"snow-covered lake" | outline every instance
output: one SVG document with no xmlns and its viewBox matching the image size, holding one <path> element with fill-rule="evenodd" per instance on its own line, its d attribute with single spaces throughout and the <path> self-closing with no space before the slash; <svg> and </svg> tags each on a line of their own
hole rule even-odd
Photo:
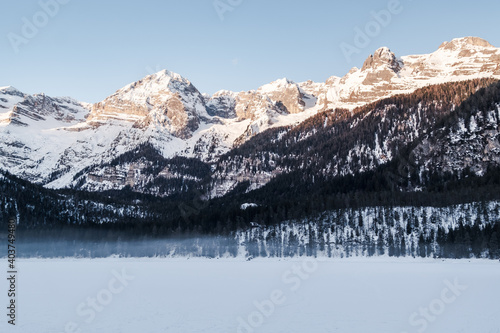
<svg viewBox="0 0 500 333">
<path fill-rule="evenodd" d="M 138 333 L 167 332 L 177 333 L 188 332 L 222 333 L 226 332 L 311 333 L 335 332 L 362 333 L 373 332 L 390 333 L 413 332 L 500 333 L 500 265 L 498 261 L 476 260 L 445 260 L 369 258 L 329 259 L 325 260 L 305 259 L 257 259 L 250 261 L 239 259 L 30 259 L 18 260 L 19 274 L 18 279 L 17 318 L 15 327 L 7 324 L 6 310 L 8 285 L 5 279 L 0 283 L 0 291 L 3 311 L 0 332 L 53 333 L 68 332 Z"/>
</svg>

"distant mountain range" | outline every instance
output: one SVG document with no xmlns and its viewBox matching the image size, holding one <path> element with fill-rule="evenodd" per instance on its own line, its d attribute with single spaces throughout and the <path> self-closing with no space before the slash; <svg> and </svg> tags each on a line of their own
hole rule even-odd
<svg viewBox="0 0 500 333">
<path fill-rule="evenodd" d="M 321 112 L 337 109 L 353 109 L 400 93 L 410 93 L 423 86 L 480 78 L 500 78 L 500 51 L 481 38 L 467 37 L 443 43 L 435 53 L 397 58 L 387 47 L 380 48 L 365 61 L 361 69 L 354 68 L 343 77 L 331 77 L 324 83 L 307 82 L 297 83 L 287 79 L 281 79 L 251 91 L 243 92 L 220 91 L 211 96 L 201 94 L 192 83 L 178 74 L 165 70 L 146 77 L 121 89 L 101 102 L 92 105 L 67 98 L 53 98 L 43 94 L 27 95 L 11 87 L 0 88 L 0 161 L 3 169 L 26 180 L 52 188 L 81 187 L 90 190 L 119 189 L 129 184 L 146 181 L 139 165 L 126 165 L 127 169 L 106 167 L 121 154 L 132 151 L 145 144 L 152 145 L 164 159 L 180 156 L 198 159 L 203 162 L 216 163 L 220 157 L 267 129 L 298 124 Z M 217 187 L 213 193 L 223 194 L 226 190 Z M 162 176 L 173 177 L 167 170 L 163 170 Z M 85 176 L 84 186 L 80 179 Z M 271 179 L 271 175 L 262 178 Z"/>
<path fill-rule="evenodd" d="M 500 50 L 480 38 L 466 37 L 443 43 L 435 53 L 397 58 L 388 48 L 380 48 L 365 61 L 361 69 L 354 68 L 342 78 L 332 77 L 323 83 L 308 82 L 296 83 L 287 79 L 281 79 L 248 92 L 220 91 L 211 96 L 200 93 L 191 82 L 179 75 L 165 70 L 128 85 L 102 101 L 93 105 L 66 98 L 53 98 L 43 94 L 27 95 L 11 87 L 0 88 L 0 215 L 5 223 L 8 217 L 18 216 L 26 228 L 55 225 L 96 225 L 100 228 L 114 228 L 115 223 L 103 227 L 103 222 L 118 222 L 118 230 L 132 230 L 135 235 L 153 235 L 184 232 L 219 233 L 278 224 L 284 221 L 305 221 L 325 212 L 356 207 L 429 206 L 449 207 L 472 202 L 500 200 Z M 436 240 L 438 227 L 424 229 L 417 224 L 412 235 L 414 241 L 448 244 L 446 239 Z M 379 241 L 380 230 L 355 231 L 369 238 L 372 245 Z M 493 208 L 484 214 L 483 223 L 498 223 L 498 212 Z M 473 226 L 484 234 L 480 241 L 496 243 L 480 224 Z M 386 216 L 385 227 L 392 233 L 400 232 Z M 460 225 L 454 222 L 439 232 L 447 233 Z M 411 241 L 403 235 L 396 236 L 398 244 Z M 476 222 L 463 215 L 461 219 L 471 226 Z M 338 211 L 326 216 L 340 216 Z M 374 221 L 370 228 L 379 226 Z"/>
</svg>

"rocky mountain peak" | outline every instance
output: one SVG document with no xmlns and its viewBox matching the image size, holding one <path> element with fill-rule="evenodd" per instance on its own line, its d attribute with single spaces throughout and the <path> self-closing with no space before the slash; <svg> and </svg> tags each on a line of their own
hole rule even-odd
<svg viewBox="0 0 500 333">
<path fill-rule="evenodd" d="M 188 138 L 199 126 L 201 120 L 209 118 L 206 108 L 204 96 L 192 85 L 190 81 L 178 74 L 167 70 L 162 70 L 124 87 L 101 102 L 94 105 L 89 119 L 97 123 L 111 119 L 136 122 L 137 126 L 144 127 L 151 125 L 158 125 L 168 129 L 175 137 Z"/>
<path fill-rule="evenodd" d="M 236 98 L 238 94 L 227 90 L 220 90 L 215 93 L 206 100 L 206 106 L 208 114 L 212 116 L 217 116 L 223 118 L 236 118 L 236 114 L 235 110 L 236 104 Z"/>
<path fill-rule="evenodd" d="M 481 38 L 477 37 L 465 37 L 459 38 L 454 39 L 450 42 L 443 42 L 439 48 L 441 50 L 449 50 L 453 51 L 458 50 L 468 49 L 476 47 L 485 48 L 495 48 L 489 42 Z"/>
<path fill-rule="evenodd" d="M 176 92 L 182 93 L 186 91 L 197 91 L 191 83 L 191 82 L 178 74 L 168 70 L 162 70 L 162 71 L 149 75 L 138 81 L 132 83 L 124 87 L 116 92 L 115 95 L 118 94 L 123 98 L 133 100 L 137 98 L 140 99 L 144 96 L 147 95 L 163 93 Z"/>
<path fill-rule="evenodd" d="M 28 123 L 44 121 L 49 118 L 56 121 L 63 126 L 69 125 L 83 120 L 89 111 L 89 105 L 75 100 L 68 97 L 57 97 L 59 98 L 50 97 L 43 93 L 31 95 L 25 94 L 13 87 L 9 86 L 0 88 L 0 123 L 5 124 L 11 124 L 17 126 L 28 126 Z"/>
<path fill-rule="evenodd" d="M 292 80 L 289 79 L 285 77 L 280 79 L 279 79 L 272 82 L 271 83 L 261 87 L 261 89 L 264 87 L 268 86 L 273 87 L 277 87 L 291 85 L 295 85 L 296 83 Z"/>
<path fill-rule="evenodd" d="M 388 67 L 389 68 L 396 72 L 401 68 L 400 64 L 397 59 L 394 53 L 390 51 L 390 49 L 386 47 L 382 47 L 377 49 L 374 54 L 369 56 L 365 61 L 361 70 L 365 71 L 368 69 L 377 69 L 381 67 L 384 69 Z"/>
<path fill-rule="evenodd" d="M 303 97 L 305 97 L 298 84 L 293 81 L 286 78 L 282 78 L 260 87 L 257 92 L 268 97 L 272 100 L 276 102 L 285 107 L 288 113 L 299 113 L 305 110 L 306 104 Z"/>
<path fill-rule="evenodd" d="M 11 86 L 7 86 L 3 87 L 0 87 L 0 94 L 10 95 L 15 96 L 23 97 L 24 95 L 22 92 L 15 88 Z"/>
</svg>

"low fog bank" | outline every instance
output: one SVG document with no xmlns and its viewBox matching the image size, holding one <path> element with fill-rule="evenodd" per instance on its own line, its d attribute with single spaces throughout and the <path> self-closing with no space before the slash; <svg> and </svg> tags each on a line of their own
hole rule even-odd
<svg viewBox="0 0 500 333">
<path fill-rule="evenodd" d="M 78 239 L 77 240 L 33 239 L 23 239 L 17 241 L 17 256 L 21 258 L 60 258 L 64 257 L 85 258 L 102 258 L 114 256 L 119 257 L 206 257 L 210 258 L 223 257 L 236 257 L 238 254 L 238 242 L 235 238 L 221 237 L 198 237 L 194 238 L 176 238 L 145 240 L 124 240 L 102 241 Z"/>
</svg>

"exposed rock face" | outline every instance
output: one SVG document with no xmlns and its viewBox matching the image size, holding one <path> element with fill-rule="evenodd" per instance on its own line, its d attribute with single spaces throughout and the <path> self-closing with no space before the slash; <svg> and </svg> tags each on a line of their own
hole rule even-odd
<svg viewBox="0 0 500 333">
<path fill-rule="evenodd" d="M 167 128 L 176 136 L 187 139 L 199 127 L 201 117 L 207 120 L 208 116 L 203 96 L 199 92 L 188 80 L 175 73 L 166 71 L 161 72 L 148 76 L 119 90 L 114 94 L 103 101 L 94 105 L 89 121 L 101 123 L 109 119 L 117 119 L 137 122 L 139 126 L 159 125 Z"/>
<path fill-rule="evenodd" d="M 483 77 L 500 74 L 499 67 L 500 54 L 499 49 L 495 48 L 485 40 L 475 37 L 467 37 L 463 38 L 455 39 L 450 42 L 444 42 L 436 52 L 428 55 L 403 57 L 406 68 L 406 75 L 411 75 L 418 79 L 446 77 L 463 78 L 470 76 Z"/>
<path fill-rule="evenodd" d="M 74 126 L 86 121 L 85 120 L 89 113 L 90 105 L 78 102 L 69 98 L 52 98 L 43 94 L 31 95 L 24 94 L 12 87 L 0 88 L 0 168 L 34 182 L 40 181 L 51 173 L 54 168 L 59 168 L 57 160 L 62 158 L 62 152 L 57 146 L 58 141 L 73 142 L 68 138 L 69 133 L 61 129 Z M 54 152 L 51 156 L 50 151 Z"/>
<path fill-rule="evenodd" d="M 334 92 L 330 92 L 329 96 L 330 102 L 345 104 L 349 107 L 358 106 L 384 97 L 392 93 L 396 90 L 400 89 L 395 82 L 399 79 L 399 73 L 403 65 L 403 62 L 397 60 L 395 55 L 387 47 L 382 47 L 366 59 L 361 69 L 354 68 L 345 76 L 339 80 L 337 85 L 331 88 Z"/>
<path fill-rule="evenodd" d="M 273 115 L 277 112 L 285 113 L 285 109 L 280 109 L 276 102 L 274 102 L 268 97 L 260 94 L 254 91 L 250 91 L 248 92 L 242 92 L 237 95 L 236 100 L 236 104 L 235 111 L 236 115 L 239 120 L 244 120 L 246 119 L 255 120 L 259 117 L 268 114 Z"/>
<path fill-rule="evenodd" d="M 386 67 L 396 73 L 401 69 L 401 64 L 396 58 L 394 54 L 387 47 L 383 47 L 376 50 L 375 54 L 369 56 L 365 61 L 361 70 L 362 71 L 366 71 L 369 69 L 376 70 L 380 68 L 385 71 Z"/>
<path fill-rule="evenodd" d="M 75 183 L 81 182 L 80 189 L 92 191 L 120 190 L 127 186 L 135 191 L 160 196 L 170 195 L 179 190 L 178 186 L 161 186 L 160 183 L 170 179 L 178 179 L 182 182 L 190 181 L 194 183 L 201 181 L 192 175 L 173 172 L 166 167 L 153 176 L 148 169 L 154 168 L 154 162 L 143 158 L 137 161 L 124 163 L 117 165 L 110 165 L 100 166 L 92 169 Z M 155 184 L 155 180 L 159 180 L 159 184 Z"/>
<path fill-rule="evenodd" d="M 386 47 L 380 48 L 372 55 L 367 58 L 361 69 L 354 68 L 337 82 L 330 84 L 325 84 L 328 88 L 327 98 L 329 107 L 341 106 L 352 108 L 399 93 L 408 93 L 427 85 L 463 80 L 472 78 L 498 76 L 500 75 L 500 50 L 494 47 L 486 41 L 476 37 L 465 37 L 443 43 L 436 52 L 429 54 L 405 56 L 399 59 Z"/>
<path fill-rule="evenodd" d="M 453 51 L 457 50 L 461 50 L 469 46 L 477 46 L 483 48 L 494 48 L 490 43 L 485 40 L 478 37 L 463 37 L 465 38 L 461 38 L 455 39 L 450 42 L 443 42 L 439 48 L 440 49 Z"/>
<path fill-rule="evenodd" d="M 276 113 L 283 114 L 294 114 L 302 112 L 308 107 L 313 107 L 316 103 L 316 98 L 313 96 L 304 92 L 295 82 L 285 79 L 281 79 L 261 87 L 256 90 L 247 91 L 236 93 L 228 91 L 219 91 L 212 96 L 207 103 L 208 112 L 212 115 L 216 115 L 225 118 L 236 118 L 240 120 L 250 119 L 254 120 L 262 115 L 267 114 L 272 115 Z"/>
<path fill-rule="evenodd" d="M 340 78 L 335 76 L 332 76 L 323 83 L 314 82 L 310 80 L 300 83 L 299 84 L 300 89 L 305 93 L 306 108 L 308 103 L 319 110 L 324 110 L 328 109 L 330 103 L 329 100 L 334 100 L 334 97 L 327 97 L 331 94 L 335 94 L 335 90 L 334 88 L 339 86 Z"/>
<path fill-rule="evenodd" d="M 268 97 L 272 100 L 278 102 L 286 108 L 287 113 L 293 114 L 303 112 L 306 108 L 306 103 L 305 99 L 314 98 L 311 96 L 306 96 L 302 90 L 300 89 L 299 85 L 292 81 L 284 78 L 263 86 L 258 89 L 257 92 Z"/>
<path fill-rule="evenodd" d="M 84 120 L 88 113 L 89 104 L 78 102 L 68 97 L 58 98 L 52 98 L 44 94 L 28 95 L 24 94 L 13 87 L 0 88 L 0 109 L 10 110 L 0 121 L 22 126 L 28 126 L 27 122 L 32 121 L 44 121 L 50 118 L 60 122 L 70 124 Z"/>
<path fill-rule="evenodd" d="M 206 103 L 207 111 L 211 116 L 216 116 L 228 119 L 232 118 L 236 118 L 236 98 L 237 94 L 229 91 L 218 91 L 213 96 L 209 97 Z"/>
<path fill-rule="evenodd" d="M 12 87 L 4 87 L 0 89 L 0 111 L 4 112 L 0 118 L 0 124 L 8 124 L 12 123 L 20 125 L 26 125 L 19 120 L 19 114 L 14 114 L 13 109 L 16 104 L 21 102 L 25 100 L 25 95 L 16 89 Z"/>
</svg>

